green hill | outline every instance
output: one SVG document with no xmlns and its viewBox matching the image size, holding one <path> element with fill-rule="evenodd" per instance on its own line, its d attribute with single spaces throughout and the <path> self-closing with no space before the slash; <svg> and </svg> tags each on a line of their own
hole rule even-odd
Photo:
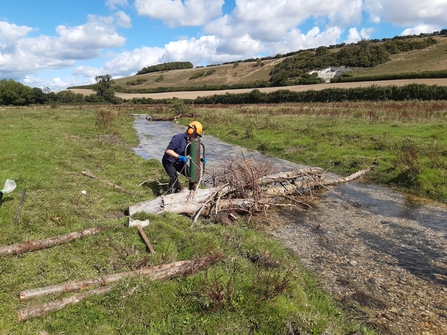
<svg viewBox="0 0 447 335">
<path fill-rule="evenodd" d="M 254 59 L 225 64 L 202 67 L 154 72 L 114 79 L 114 87 L 117 92 L 134 93 L 150 93 L 176 89 L 181 90 L 218 89 L 268 86 L 272 84 L 272 74 L 278 75 L 282 73 L 285 80 L 281 85 L 295 85 L 299 76 L 308 71 L 322 69 L 331 66 L 347 65 L 354 69 L 353 77 L 375 76 L 416 72 L 447 70 L 447 34 L 430 36 L 414 37 L 397 37 L 380 41 L 361 41 L 356 44 L 340 45 L 299 51 L 285 55 L 279 55 L 273 58 Z M 365 67 L 358 66 L 365 58 L 369 56 L 371 64 L 381 63 L 375 66 Z M 317 55 L 321 49 L 327 49 L 325 57 Z M 406 44 L 410 51 L 402 51 L 402 44 Z M 396 45 L 401 50 L 391 50 L 390 45 Z M 78 88 L 92 88 L 92 85 L 75 87 Z M 423 45 L 427 40 L 432 41 L 427 45 Z M 422 45 L 418 50 L 417 45 Z"/>
</svg>

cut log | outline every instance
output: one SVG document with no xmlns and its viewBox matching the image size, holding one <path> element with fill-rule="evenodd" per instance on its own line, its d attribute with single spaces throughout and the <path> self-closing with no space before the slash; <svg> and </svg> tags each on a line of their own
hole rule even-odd
<svg viewBox="0 0 447 335">
<path fill-rule="evenodd" d="M 37 250 L 43 249 L 66 243 L 80 238 L 99 233 L 105 230 L 107 228 L 90 228 L 66 234 L 50 238 L 39 240 L 29 241 L 12 245 L 0 247 L 0 256 L 5 255 L 14 255 Z"/>
<path fill-rule="evenodd" d="M 106 276 L 67 282 L 55 285 L 23 291 L 19 293 L 19 300 L 28 300 L 35 297 L 45 296 L 51 294 L 72 292 L 79 291 L 92 286 L 102 286 L 109 285 L 127 277 L 137 276 L 150 277 L 151 280 L 157 281 L 180 276 L 191 273 L 194 273 L 212 264 L 224 256 L 219 255 L 215 255 L 192 260 L 179 261 L 167 264 L 163 264 L 158 266 L 141 268 L 135 271 L 126 272 L 108 275 Z"/>
<path fill-rule="evenodd" d="M 73 305 L 78 303 L 88 297 L 108 292 L 114 287 L 112 286 L 105 287 L 101 287 L 87 292 L 76 294 L 72 296 L 52 301 L 42 304 L 34 306 L 26 307 L 17 311 L 18 322 L 22 322 L 32 318 L 42 317 L 48 313 L 59 310 L 69 305 Z"/>
</svg>

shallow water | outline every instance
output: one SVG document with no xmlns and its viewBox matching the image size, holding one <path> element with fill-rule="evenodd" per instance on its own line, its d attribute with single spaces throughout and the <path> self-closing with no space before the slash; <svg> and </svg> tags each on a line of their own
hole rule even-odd
<svg viewBox="0 0 447 335">
<path fill-rule="evenodd" d="M 394 312 L 393 317 L 381 318 L 382 313 L 392 313 L 382 307 L 372 313 L 370 322 L 384 324 L 396 334 L 417 333 L 429 323 L 429 334 L 447 334 L 443 325 L 447 324 L 447 294 L 447 206 L 415 198 L 388 188 L 356 181 L 340 185 L 323 192 L 311 209 L 282 209 L 275 214 L 282 216 L 281 224 L 271 229 L 272 234 L 300 256 L 305 264 L 321 274 L 323 284 L 329 292 L 341 299 L 352 296 L 356 293 L 368 292 Z M 135 128 L 139 134 L 140 144 L 135 153 L 146 159 L 154 158 L 160 160 L 170 139 L 174 134 L 185 131 L 185 127 L 171 122 L 149 122 L 142 116 L 135 116 Z M 205 134 L 202 139 L 208 161 L 206 169 L 218 171 L 223 162 L 236 156 L 268 161 L 277 171 L 286 171 L 305 166 L 266 156 L 254 151 L 225 143 Z M 430 315 L 430 323 L 420 319 L 421 309 Z"/>
</svg>

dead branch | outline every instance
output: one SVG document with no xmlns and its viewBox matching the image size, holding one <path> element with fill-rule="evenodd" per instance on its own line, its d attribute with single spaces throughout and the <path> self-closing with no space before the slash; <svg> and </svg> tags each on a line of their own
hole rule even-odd
<svg viewBox="0 0 447 335">
<path fill-rule="evenodd" d="M 0 256 L 5 255 L 14 255 L 37 250 L 43 249 L 66 243 L 77 239 L 91 235 L 96 234 L 105 230 L 107 228 L 89 228 L 86 229 L 70 233 L 54 237 L 40 240 L 29 241 L 22 243 L 6 246 L 0 247 Z"/>
<path fill-rule="evenodd" d="M 127 191 L 123 188 L 115 184 L 108 181 L 103 180 L 96 176 L 90 173 L 83 171 L 82 174 L 90 178 L 99 180 L 106 183 L 108 185 L 116 188 L 123 192 L 127 193 Z"/>
<path fill-rule="evenodd" d="M 86 288 L 94 286 L 105 286 L 116 282 L 122 279 L 135 276 L 150 277 L 151 280 L 157 281 L 169 278 L 177 277 L 197 272 L 206 267 L 214 263 L 223 257 L 222 255 L 214 255 L 210 256 L 192 260 L 179 261 L 175 262 L 151 267 L 146 267 L 133 271 L 120 273 L 99 277 L 72 281 L 40 288 L 23 291 L 19 293 L 19 300 L 28 300 L 32 298 L 53 294 L 80 291 Z"/>
</svg>

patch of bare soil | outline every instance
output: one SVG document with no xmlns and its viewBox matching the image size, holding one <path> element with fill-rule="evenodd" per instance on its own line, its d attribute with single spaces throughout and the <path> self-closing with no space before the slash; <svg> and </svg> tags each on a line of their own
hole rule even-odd
<svg viewBox="0 0 447 335">
<path fill-rule="evenodd" d="M 359 318 L 359 320 L 383 334 L 398 334 L 447 335 L 447 210 L 444 206 L 415 202 L 399 193 L 375 186 L 351 183 L 339 187 L 323 196 L 313 208 L 304 212 L 281 212 L 281 218 L 287 222 L 283 225 L 271 225 L 270 233 L 299 255 L 303 263 L 317 274 L 325 290 Z"/>
<path fill-rule="evenodd" d="M 311 85 L 301 85 L 281 87 L 258 88 L 259 91 L 264 92 L 272 92 L 278 90 L 302 91 L 313 90 L 321 90 L 329 88 L 344 88 L 369 87 L 373 85 L 380 86 L 391 86 L 389 85 L 401 86 L 408 85 L 413 83 L 430 85 L 447 86 L 447 78 L 442 78 L 440 79 L 420 79 L 402 80 L 380 81 L 355 82 L 351 83 L 331 83 Z M 116 96 L 125 99 L 141 98 L 166 99 L 175 97 L 183 99 L 195 99 L 200 96 L 209 96 L 230 93 L 234 94 L 251 92 L 254 89 L 239 89 L 237 90 L 222 90 L 200 91 L 167 92 L 161 93 L 134 94 L 132 93 L 116 93 Z M 87 89 L 70 89 L 71 92 L 87 95 L 94 94 L 94 91 Z"/>
</svg>

